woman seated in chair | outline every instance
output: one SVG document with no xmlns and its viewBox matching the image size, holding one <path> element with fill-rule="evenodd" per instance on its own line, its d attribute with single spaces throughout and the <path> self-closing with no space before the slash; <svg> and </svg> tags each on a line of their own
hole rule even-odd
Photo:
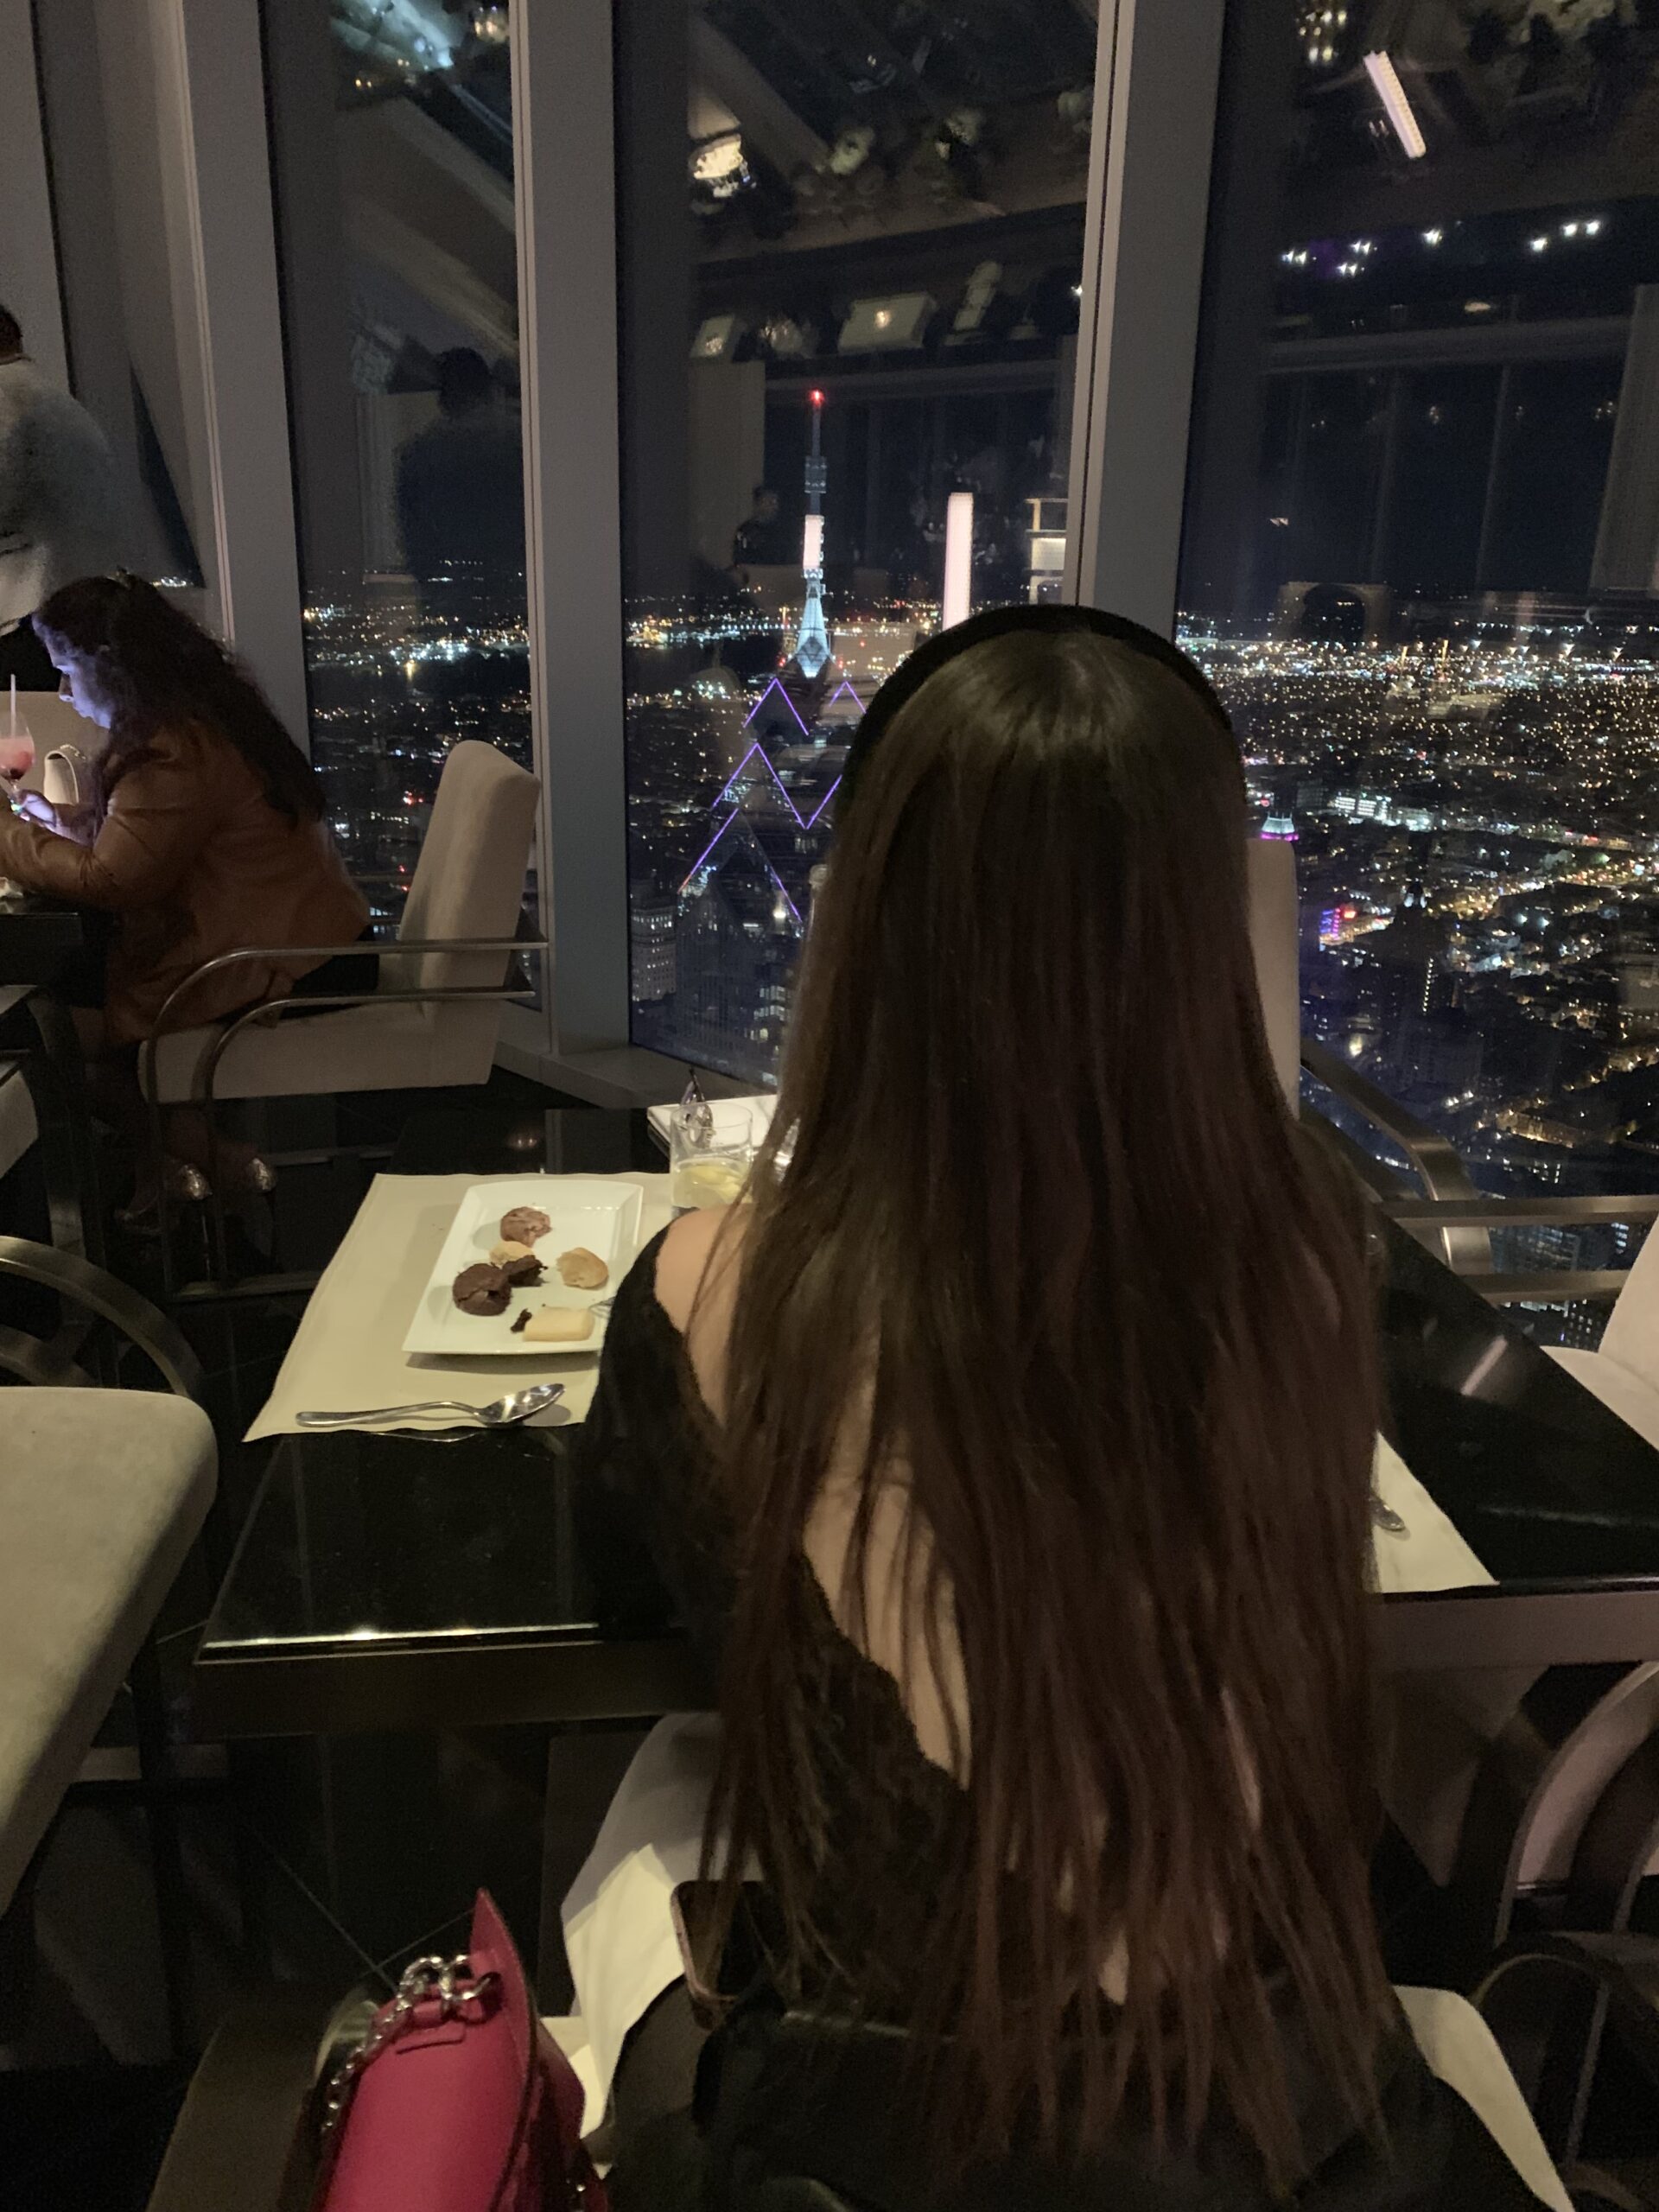
<svg viewBox="0 0 1659 2212">
<path fill-rule="evenodd" d="M 720 1722 L 664 1722 L 631 1769 L 564 1916 L 580 2005 L 601 2076 L 614 2072 L 618 2212 L 706 2202 L 742 2209 L 766 2177 L 807 2175 L 862 2205 L 1039 2206 L 1426 2208 L 1454 2185 L 1484 2207 L 1535 2202 L 1469 2113 L 1419 2059 L 1382 1967 L 1367 1880 L 1376 1809 L 1367 1592 L 1377 1389 L 1358 1208 L 1300 1135 L 1269 1065 L 1246 923 L 1246 799 L 1238 749 L 1210 686 L 1166 642 L 1088 612 L 1042 608 L 980 616 L 921 650 L 883 688 L 855 742 L 788 1041 L 779 1105 L 748 1205 L 683 1217 L 643 1253 L 620 1292 L 578 1467 L 586 1541 L 611 1618 L 639 1623 L 667 1596 L 719 1656 Z M 670 1926 L 669 1885 L 695 1872 L 702 1837 L 720 1898 L 693 1964 L 713 1989 L 745 1873 L 762 1884 L 766 1995 L 726 2019 L 692 2092 L 700 2037 Z M 904 2033 L 874 2101 L 766 2073 L 782 2006 Z"/>
<path fill-rule="evenodd" d="M 182 1031 L 285 996 L 373 989 L 376 963 L 372 954 L 234 964 L 214 974 L 175 1001 L 172 995 L 201 963 L 238 948 L 347 945 L 365 933 L 370 910 L 344 867 L 326 821 L 317 776 L 252 682 L 215 640 L 147 582 L 124 574 L 83 579 L 60 588 L 32 619 L 63 680 L 62 696 L 109 735 L 81 804 L 64 810 L 32 793 L 0 815 L 0 875 L 109 917 L 92 954 L 63 987 L 75 1008 L 100 1110 L 149 1154 L 137 1071 L 139 1045 L 158 1027 Z M 175 1186 L 199 1198 L 210 1151 L 202 1115 L 177 1108 L 168 1114 L 167 1139 Z M 247 1144 L 226 1140 L 219 1147 L 220 1166 L 231 1187 L 270 1179 Z M 154 1207 L 154 1191 L 143 1170 L 130 1220 Z"/>
</svg>

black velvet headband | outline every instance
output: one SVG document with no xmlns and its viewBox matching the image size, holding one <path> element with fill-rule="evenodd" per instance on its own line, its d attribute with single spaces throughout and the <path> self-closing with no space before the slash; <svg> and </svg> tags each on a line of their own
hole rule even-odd
<svg viewBox="0 0 1659 2212">
<path fill-rule="evenodd" d="M 1164 637 L 1131 620 L 1087 606 L 1048 603 L 1017 605 L 986 610 L 935 636 L 914 650 L 876 690 L 851 741 L 837 798 L 836 818 L 842 820 L 866 760 L 893 716 L 937 671 L 961 653 L 989 639 L 1016 630 L 1051 635 L 1083 631 L 1112 639 L 1160 664 L 1194 692 L 1224 726 L 1230 730 L 1230 719 L 1217 693 L 1191 658 Z"/>
</svg>

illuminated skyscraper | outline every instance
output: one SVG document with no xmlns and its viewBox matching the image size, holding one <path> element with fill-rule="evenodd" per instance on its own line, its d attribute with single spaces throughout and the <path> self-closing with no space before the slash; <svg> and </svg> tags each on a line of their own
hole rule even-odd
<svg viewBox="0 0 1659 2212">
<path fill-rule="evenodd" d="M 821 445 L 823 391 L 815 388 L 809 396 L 812 411 L 811 448 L 805 467 L 806 510 L 802 559 L 806 594 L 793 658 L 808 681 L 816 678 L 832 655 L 822 603 L 823 531 L 823 497 L 828 478 Z"/>
</svg>

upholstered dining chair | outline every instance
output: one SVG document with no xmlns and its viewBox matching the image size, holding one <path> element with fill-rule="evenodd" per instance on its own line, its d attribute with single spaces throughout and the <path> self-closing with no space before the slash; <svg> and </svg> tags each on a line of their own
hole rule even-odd
<svg viewBox="0 0 1659 2212">
<path fill-rule="evenodd" d="M 205 975 L 283 957 L 268 948 L 247 947 L 203 964 L 173 993 L 141 1055 L 140 1076 L 152 1114 L 152 1140 L 160 1158 L 162 1107 L 191 1102 L 205 1108 L 212 1129 L 217 1103 L 224 1100 L 480 1084 L 491 1072 L 504 1003 L 525 988 L 511 973 L 515 953 L 545 950 L 545 940 L 518 937 L 524 884 L 532 846 L 538 789 L 537 779 L 490 745 L 467 740 L 454 746 L 445 760 L 429 828 L 396 937 L 380 949 L 379 985 L 372 994 L 285 999 L 219 1024 L 168 1031 L 169 1011 Z M 306 948 L 318 957 L 378 948 L 366 944 Z M 222 1274 L 224 1246 L 222 1217 L 213 1240 Z"/>
<path fill-rule="evenodd" d="M 207 1529 L 215 1499 L 216 1452 L 212 1426 L 197 1400 L 203 1373 L 174 1324 L 134 1290 L 77 1255 L 12 1236 L 0 1236 L 0 1282 L 24 1294 L 0 1328 L 0 1368 L 12 1385 L 5 1393 L 7 1445 L 0 1455 L 0 2012 L 24 2008 L 32 1955 L 32 1879 L 60 1804 L 83 1781 L 82 1766 L 124 1679 L 130 1688 L 137 1757 L 137 1782 L 99 1780 L 97 1789 L 122 1796 L 136 1787 L 149 1829 L 170 2042 L 178 2052 L 190 2041 L 190 1979 L 178 1820 L 153 1625 L 192 1546 Z M 137 1382 L 142 1375 L 162 1388 L 98 1387 Z"/>
</svg>

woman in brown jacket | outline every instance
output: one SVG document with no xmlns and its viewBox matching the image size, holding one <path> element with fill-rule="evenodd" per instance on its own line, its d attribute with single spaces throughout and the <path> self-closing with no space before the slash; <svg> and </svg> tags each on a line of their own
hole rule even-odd
<svg viewBox="0 0 1659 2212">
<path fill-rule="evenodd" d="M 71 811 L 26 794 L 15 814 L 0 806 L 0 875 L 111 918 L 93 957 L 67 982 L 101 1111 L 136 1137 L 144 1123 L 137 1077 L 138 1047 L 157 1028 L 188 1029 L 286 995 L 373 988 L 374 955 L 240 965 L 219 971 L 169 1007 L 172 994 L 201 963 L 241 946 L 297 947 L 350 944 L 365 933 L 370 910 L 346 873 L 324 818 L 318 779 L 261 695 L 217 642 L 148 583 L 125 575 L 82 579 L 57 591 L 32 619 L 63 680 L 62 696 L 110 735 L 86 804 Z M 208 1153 L 201 1116 L 175 1109 L 167 1127 L 175 1179 L 200 1196 Z M 224 1143 L 220 1160 L 232 1183 L 269 1178 L 245 1144 Z M 141 1171 L 135 1214 L 154 1200 Z"/>
</svg>

